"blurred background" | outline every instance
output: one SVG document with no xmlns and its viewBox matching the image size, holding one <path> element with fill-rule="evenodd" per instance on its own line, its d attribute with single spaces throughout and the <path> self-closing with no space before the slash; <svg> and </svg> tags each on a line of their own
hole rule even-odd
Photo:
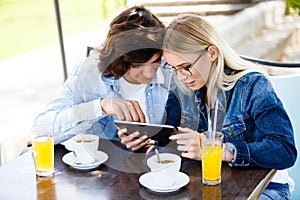
<svg viewBox="0 0 300 200">
<path fill-rule="evenodd" d="M 26 145 L 28 131 L 32 125 L 35 116 L 45 107 L 46 103 L 59 94 L 63 86 L 64 78 L 55 8 L 55 0 L 27 0 L 23 1 L 15 0 L 0 0 L 0 96 L 0 108 L 1 112 L 0 119 L 0 165 L 9 161 L 19 154 Z M 119 12 L 125 8 L 125 0 L 63 0 L 58 1 L 60 10 L 61 25 L 63 34 L 66 59 L 69 73 L 74 65 L 85 58 L 87 46 L 99 45 L 105 38 L 109 23 Z"/>
<path fill-rule="evenodd" d="M 1 29 L 0 33 L 1 47 L 0 61 L 4 59 L 33 50 L 58 41 L 58 33 L 56 21 L 54 2 L 53 0 L 28 0 L 24 1 L 14 0 L 0 0 L 0 19 Z M 107 21 L 119 13 L 120 9 L 125 8 L 125 0 L 91 0 L 87 1 L 81 0 L 64 0 L 58 1 L 61 13 L 61 19 L 64 37 L 70 37 L 84 32 L 106 28 Z"/>
</svg>

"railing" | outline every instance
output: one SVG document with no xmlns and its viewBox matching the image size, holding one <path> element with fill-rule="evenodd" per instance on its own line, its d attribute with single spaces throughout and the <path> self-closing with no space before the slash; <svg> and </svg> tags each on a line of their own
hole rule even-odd
<svg viewBox="0 0 300 200">
<path fill-rule="evenodd" d="M 300 63 L 288 62 L 278 62 L 272 61 L 261 59 L 246 56 L 242 55 L 240 57 L 246 60 L 253 62 L 257 64 L 276 67 L 294 68 L 300 68 Z M 87 49 L 86 56 L 88 57 L 90 53 L 91 50 L 93 50 L 93 47 L 88 46 Z"/>
<path fill-rule="evenodd" d="M 239 56 L 242 58 L 249 61 L 262 65 L 278 67 L 293 68 L 300 68 L 300 63 L 288 62 L 278 62 L 266 60 L 255 58 L 244 56 Z"/>
<path fill-rule="evenodd" d="M 86 58 L 87 57 L 90 55 L 90 51 L 93 50 L 93 47 L 87 46 Z"/>
</svg>

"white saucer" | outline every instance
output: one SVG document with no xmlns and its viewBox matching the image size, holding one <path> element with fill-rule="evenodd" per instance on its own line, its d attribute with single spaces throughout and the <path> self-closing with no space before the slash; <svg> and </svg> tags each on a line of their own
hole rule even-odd
<svg viewBox="0 0 300 200">
<path fill-rule="evenodd" d="M 88 164 L 79 164 L 74 162 L 76 158 L 75 157 L 73 152 L 70 152 L 64 155 L 62 159 L 64 163 L 65 163 L 76 169 L 85 170 L 92 169 L 97 167 L 101 164 L 105 162 L 108 158 L 108 156 L 105 152 L 99 151 L 97 151 L 96 155 L 96 159 L 98 159 L 92 163 Z"/>
<path fill-rule="evenodd" d="M 179 172 L 178 178 L 177 179 L 173 185 L 168 187 L 162 187 L 158 186 L 154 183 L 154 179 L 152 176 L 151 171 L 150 173 L 146 173 L 142 175 L 139 179 L 140 184 L 149 189 L 155 192 L 163 193 L 167 193 L 176 191 L 182 187 L 188 184 L 190 180 L 189 177 L 189 176 L 182 172 Z"/>
</svg>

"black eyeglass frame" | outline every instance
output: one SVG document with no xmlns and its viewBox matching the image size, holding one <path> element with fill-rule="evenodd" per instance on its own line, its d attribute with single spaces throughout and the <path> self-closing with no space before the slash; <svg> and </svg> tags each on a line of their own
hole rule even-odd
<svg viewBox="0 0 300 200">
<path fill-rule="evenodd" d="M 163 66 L 164 69 L 172 70 L 176 76 L 178 73 L 178 72 L 183 75 L 187 75 L 187 74 L 184 73 L 189 73 L 188 75 L 191 76 L 192 74 L 192 72 L 190 71 L 193 66 L 194 68 L 194 66 L 204 54 L 205 53 L 203 53 L 199 55 L 195 61 L 191 64 L 185 67 L 177 68 L 177 69 L 173 66 L 169 65 L 166 61 L 165 64 Z"/>
</svg>

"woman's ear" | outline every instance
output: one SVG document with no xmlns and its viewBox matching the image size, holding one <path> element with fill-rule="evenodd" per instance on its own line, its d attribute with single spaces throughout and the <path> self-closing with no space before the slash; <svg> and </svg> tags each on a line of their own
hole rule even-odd
<svg viewBox="0 0 300 200">
<path fill-rule="evenodd" d="M 209 46 L 207 50 L 207 51 L 212 62 L 216 60 L 217 58 L 219 53 L 218 49 L 214 46 Z"/>
</svg>

